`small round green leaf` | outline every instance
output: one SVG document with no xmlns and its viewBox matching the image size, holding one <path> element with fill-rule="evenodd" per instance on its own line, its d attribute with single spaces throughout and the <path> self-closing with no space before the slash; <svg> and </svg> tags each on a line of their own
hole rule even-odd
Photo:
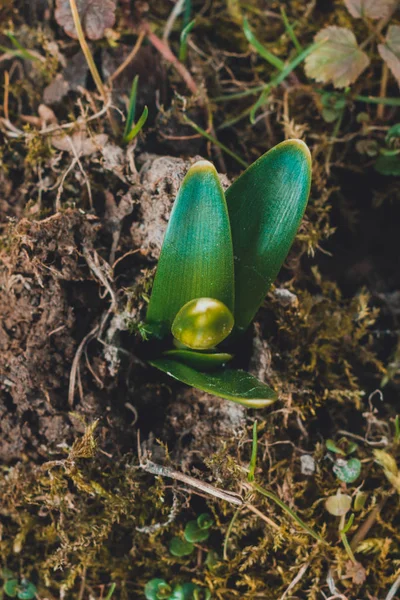
<svg viewBox="0 0 400 600">
<path fill-rule="evenodd" d="M 158 578 L 154 578 L 147 583 L 144 590 L 145 594 L 146 600 L 162 600 L 169 597 L 173 589 L 167 584 L 165 580 Z"/>
<path fill-rule="evenodd" d="M 189 555 L 193 552 L 194 548 L 193 544 L 189 541 L 180 539 L 179 537 L 174 537 L 171 541 L 169 546 L 169 550 L 171 554 L 177 557 L 181 557 Z"/>
<path fill-rule="evenodd" d="M 193 593 L 196 588 L 196 585 L 191 583 L 184 583 L 186 584 L 176 586 L 171 596 L 170 595 L 170 600 L 193 600 Z"/>
<path fill-rule="evenodd" d="M 19 600 L 32 600 L 36 597 L 37 591 L 36 586 L 31 582 L 25 579 L 22 579 L 21 583 L 18 590 L 17 596 Z"/>
<path fill-rule="evenodd" d="M 197 519 L 192 521 L 188 522 L 185 528 L 184 533 L 185 539 L 189 542 L 195 543 L 202 542 L 206 541 L 209 537 L 209 533 L 208 529 L 202 529 L 198 526 Z"/>
<path fill-rule="evenodd" d="M 206 530 L 210 528 L 214 524 L 214 520 L 210 514 L 206 513 L 202 513 L 197 519 L 197 524 L 200 529 L 204 529 Z"/>
<path fill-rule="evenodd" d="M 18 588 L 18 580 L 16 579 L 8 579 L 5 583 L 3 588 L 6 595 L 13 598 L 17 596 Z"/>
<path fill-rule="evenodd" d="M 180 342 L 191 349 L 200 350 L 204 350 L 212 348 L 224 340 L 232 330 L 234 323 L 233 315 L 226 305 L 222 302 L 216 299 L 210 298 L 197 298 L 188 302 L 180 309 L 175 318 L 172 325 L 172 335 Z"/>
<path fill-rule="evenodd" d="M 351 483 L 355 481 L 360 475 L 362 466 L 360 460 L 356 458 L 351 458 L 350 460 L 346 461 L 342 459 L 337 461 L 333 467 L 333 471 L 339 480 L 343 481 L 346 483 Z"/>
<path fill-rule="evenodd" d="M 325 503 L 325 507 L 328 512 L 333 515 L 339 517 L 344 515 L 350 510 L 352 501 L 351 497 L 349 495 L 338 493 L 338 494 L 328 497 Z"/>
</svg>

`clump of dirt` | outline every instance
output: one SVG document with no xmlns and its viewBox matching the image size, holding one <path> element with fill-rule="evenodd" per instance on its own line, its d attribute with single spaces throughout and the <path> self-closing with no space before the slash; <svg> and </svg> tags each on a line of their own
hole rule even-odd
<svg viewBox="0 0 400 600">
<path fill-rule="evenodd" d="M 79 331 L 85 323 L 89 326 L 96 315 L 96 306 L 89 300 L 88 289 L 93 294 L 91 275 L 82 257 L 82 247 L 92 248 L 101 227 L 96 219 L 76 211 L 69 210 L 38 222 L 23 219 L 16 225 L 10 227 L 8 246 L 1 251 L 0 332 L 0 368 L 2 388 L 0 399 L 2 442 L 0 449 L 1 459 L 7 461 L 18 459 L 29 449 L 31 456 L 47 456 L 49 446 L 70 441 L 70 422 L 68 416 L 68 399 L 66 393 L 71 365 L 77 348 Z M 84 316 L 79 310 L 86 303 Z M 73 292 L 74 287 L 81 292 Z"/>
<path fill-rule="evenodd" d="M 44 458 L 58 446 L 68 444 L 82 427 L 75 419 L 71 422 L 69 411 L 78 411 L 84 420 L 103 418 L 111 411 L 111 395 L 131 395 L 129 387 L 135 378 L 135 403 L 142 407 L 145 416 L 157 397 L 164 403 L 160 410 L 169 415 L 166 428 L 162 425 L 163 417 L 149 426 L 169 433 L 168 437 L 174 439 L 190 434 L 193 448 L 200 449 L 207 439 L 206 447 L 215 449 L 219 440 L 244 424 L 244 409 L 179 385 L 172 398 L 162 384 L 148 385 L 149 371 L 135 356 L 134 348 L 138 341 L 134 336 L 120 337 L 144 316 L 145 302 L 140 297 L 141 286 L 151 284 L 149 268 L 158 257 L 174 198 L 191 162 L 176 158 L 144 155 L 137 182 L 128 194 L 126 205 L 136 205 L 135 212 L 123 209 L 124 199 L 101 221 L 92 215 L 70 209 L 40 221 L 23 220 L 8 227 L 7 244 L 1 251 L 0 322 L 0 362 L 1 384 L 0 407 L 2 439 L 0 454 L 3 461 L 19 460 L 28 450 L 32 459 Z M 132 283 L 128 289 L 120 288 L 118 279 L 113 280 L 112 267 L 101 255 L 110 256 L 110 246 L 118 249 L 118 255 L 140 251 L 138 261 L 128 267 Z M 109 301 L 101 296 L 103 287 L 112 294 L 111 310 Z M 123 403 L 122 429 L 124 419 L 133 420 Z M 121 441 L 124 437 L 118 428 L 113 434 Z M 124 353 L 131 354 L 130 363 L 123 360 Z M 227 177 L 221 176 L 222 185 L 228 186 Z M 112 219 L 119 210 L 117 227 Z M 112 411 L 118 413 L 118 405 L 113 404 Z M 124 370 L 129 374 L 125 381 Z"/>
</svg>

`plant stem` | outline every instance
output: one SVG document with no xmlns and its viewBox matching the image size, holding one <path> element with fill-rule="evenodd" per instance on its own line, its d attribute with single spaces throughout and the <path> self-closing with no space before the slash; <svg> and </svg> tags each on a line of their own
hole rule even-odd
<svg viewBox="0 0 400 600">
<path fill-rule="evenodd" d="M 389 69 L 387 63 L 383 61 L 382 70 L 382 74 L 380 86 L 380 98 L 385 98 L 387 89 Z M 383 121 L 384 117 L 384 106 L 386 106 L 382 103 L 377 105 L 377 118 Z"/>
<path fill-rule="evenodd" d="M 104 86 L 90 50 L 85 38 L 80 19 L 79 14 L 76 3 L 76 0 L 69 0 L 74 23 L 80 45 L 87 62 L 90 71 L 97 88 L 105 104 L 107 102 L 107 98 Z"/>
<path fill-rule="evenodd" d="M 320 542 L 327 544 L 323 538 L 306 524 L 298 515 L 277 496 L 272 492 L 263 488 L 254 482 L 250 485 L 257 491 L 274 502 L 295 521 L 299 524 L 302 529 L 304 530 L 315 539 Z"/>
<path fill-rule="evenodd" d="M 189 125 L 196 131 L 204 137 L 216 145 L 227 154 L 229 155 L 245 168 L 246 168 L 250 165 L 240 157 L 217 139 L 200 127 L 186 116 L 184 116 L 185 122 Z"/>
</svg>

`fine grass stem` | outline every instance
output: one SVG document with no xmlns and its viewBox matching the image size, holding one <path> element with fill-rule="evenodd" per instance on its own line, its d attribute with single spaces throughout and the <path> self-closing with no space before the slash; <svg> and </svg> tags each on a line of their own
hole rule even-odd
<svg viewBox="0 0 400 600">
<path fill-rule="evenodd" d="M 210 134 L 200 127 L 190 119 L 184 115 L 185 122 L 190 126 L 198 133 L 220 148 L 223 151 L 230 156 L 239 163 L 242 167 L 246 168 L 249 166 L 248 163 L 222 143 L 216 138 Z"/>
<path fill-rule="evenodd" d="M 248 477 L 248 482 L 253 482 L 255 478 L 255 472 L 257 457 L 258 436 L 257 433 L 257 420 L 255 420 L 253 425 L 252 440 L 252 450 L 250 463 Z"/>
<path fill-rule="evenodd" d="M 298 54 L 299 54 L 303 51 L 303 47 L 301 45 L 294 31 L 293 25 L 291 25 L 289 21 L 284 7 L 282 5 L 281 10 L 281 14 L 282 18 L 285 28 L 286 31 L 293 43 L 296 49 Z"/>
<path fill-rule="evenodd" d="M 187 39 L 188 35 L 192 30 L 194 27 L 196 23 L 196 19 L 194 19 L 191 21 L 182 29 L 180 37 L 179 61 L 183 63 L 186 61 L 187 55 Z"/>
<path fill-rule="evenodd" d="M 272 492 L 263 488 L 254 482 L 250 485 L 258 492 L 274 502 L 277 505 L 293 519 L 299 526 L 316 540 L 325 544 L 326 544 L 325 540 L 317 533 L 304 522 L 298 515 L 277 496 Z"/>
<path fill-rule="evenodd" d="M 243 31 L 247 40 L 256 50 L 259 55 L 276 68 L 281 71 L 283 71 L 285 67 L 285 63 L 264 47 L 254 34 L 251 29 L 247 18 L 243 18 Z"/>
</svg>

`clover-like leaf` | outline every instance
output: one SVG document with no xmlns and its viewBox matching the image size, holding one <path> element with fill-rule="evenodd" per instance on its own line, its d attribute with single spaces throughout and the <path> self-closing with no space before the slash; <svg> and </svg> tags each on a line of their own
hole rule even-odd
<svg viewBox="0 0 400 600">
<path fill-rule="evenodd" d="M 206 392 L 235 402 L 243 405 L 249 408 L 263 408 L 273 403 L 277 398 L 277 394 L 267 385 L 263 383 L 250 374 L 242 370 L 224 369 L 207 373 L 198 371 L 188 366 L 177 361 L 165 358 L 149 360 L 150 364 L 178 380 L 191 386 Z"/>
<path fill-rule="evenodd" d="M 185 539 L 189 542 L 193 543 L 197 543 L 202 542 L 207 540 L 209 536 L 209 532 L 208 528 L 203 528 L 199 527 L 197 520 L 193 520 L 188 522 L 185 528 L 184 533 Z"/>
<path fill-rule="evenodd" d="M 169 545 L 169 550 L 172 555 L 177 557 L 181 557 L 189 555 L 193 552 L 194 548 L 193 544 L 190 541 L 184 540 L 178 537 L 174 537 L 171 541 Z"/>
<path fill-rule="evenodd" d="M 327 40 L 317 48 L 306 58 L 305 65 L 306 75 L 322 83 L 332 83 L 337 88 L 343 88 L 355 82 L 359 76 L 371 62 L 365 52 L 361 50 L 353 33 L 350 29 L 334 26 L 329 26 L 319 31 L 315 38 L 315 42 L 321 42 Z"/>
<path fill-rule="evenodd" d="M 382 58 L 386 63 L 396 79 L 399 86 L 400 86 L 400 25 L 390 25 L 387 32 L 385 44 L 379 44 L 378 47 L 379 52 Z"/>
<path fill-rule="evenodd" d="M 197 521 L 198 527 L 201 529 L 209 529 L 214 524 L 214 520 L 212 516 L 208 513 L 203 513 L 198 516 Z"/>
<path fill-rule="evenodd" d="M 172 588 L 169 586 L 165 580 L 158 578 L 154 578 L 147 583 L 144 591 L 146 600 L 161 600 L 164 598 L 169 598 L 172 592 Z"/>
<path fill-rule="evenodd" d="M 82 26 L 88 38 L 92 40 L 97 40 L 103 38 L 105 29 L 113 27 L 115 20 L 115 14 L 116 4 L 115 0 L 76 0 L 77 8 Z M 57 22 L 64 30 L 67 35 L 75 39 L 78 38 L 73 18 L 69 0 L 56 0 L 55 18 Z"/>
<path fill-rule="evenodd" d="M 373 19 L 383 19 L 389 17 L 397 5 L 397 0 L 344 0 L 345 5 L 352 16 L 356 18 L 363 18 L 365 17 Z"/>
<path fill-rule="evenodd" d="M 163 329 L 165 333 L 170 330 L 173 321 L 179 310 L 188 302 L 196 298 L 208 297 L 221 301 L 233 312 L 234 294 L 233 252 L 228 213 L 224 194 L 216 171 L 213 165 L 206 161 L 199 161 L 192 166 L 184 179 L 175 201 L 163 244 L 147 312 L 146 320 L 149 325 Z"/>
<path fill-rule="evenodd" d="M 5 583 L 3 587 L 3 589 L 6 595 L 13 598 L 17 596 L 19 584 L 18 580 L 11 578 L 13 579 L 8 579 Z"/>
<path fill-rule="evenodd" d="M 343 481 L 346 483 L 352 483 L 360 476 L 362 466 L 360 460 L 356 458 L 352 458 L 347 461 L 342 459 L 338 459 L 336 463 L 333 467 L 333 471 L 339 480 Z"/>
<path fill-rule="evenodd" d="M 213 353 L 209 352 L 200 352 L 191 350 L 179 349 L 175 349 L 173 350 L 168 350 L 163 353 L 163 356 L 165 356 L 185 364 L 199 371 L 213 371 L 223 366 L 233 358 L 232 354 L 217 352 Z"/>
<path fill-rule="evenodd" d="M 303 216 L 308 199 L 311 180 L 311 158 L 307 146 L 300 140 L 289 140 L 277 145 L 257 160 L 227 189 L 226 196 L 231 226 L 235 266 L 235 324 L 240 331 L 247 328 L 264 299 L 269 288 L 275 279 L 290 249 Z"/>
</svg>

